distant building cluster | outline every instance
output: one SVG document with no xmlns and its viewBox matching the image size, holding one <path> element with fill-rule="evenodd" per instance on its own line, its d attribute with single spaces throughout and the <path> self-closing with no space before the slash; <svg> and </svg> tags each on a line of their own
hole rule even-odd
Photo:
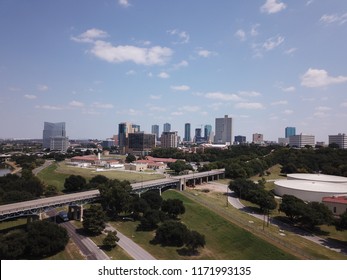
<svg viewBox="0 0 347 280">
<path fill-rule="evenodd" d="M 173 131 L 170 123 L 164 123 L 162 133 L 158 124 L 151 125 L 151 133 L 146 133 L 142 131 L 139 125 L 128 122 L 119 123 L 118 128 L 118 133 L 111 138 L 104 140 L 100 143 L 103 149 L 110 150 L 117 146 L 117 153 L 124 154 L 133 154 L 139 156 L 146 156 L 156 147 L 168 148 L 187 147 L 191 148 L 196 146 L 222 148 L 232 145 L 242 145 L 249 144 L 245 136 L 239 134 L 233 138 L 233 119 L 226 114 L 224 117 L 216 118 L 214 130 L 211 124 L 201 124 L 197 127 L 193 129 L 191 123 L 184 123 L 184 135 L 182 140 L 177 131 Z M 296 132 L 296 127 L 286 127 L 284 131 L 284 138 L 278 138 L 278 142 L 272 141 L 267 141 L 262 133 L 257 132 L 252 135 L 252 144 L 259 145 L 263 145 L 276 144 L 298 148 L 321 146 L 326 146 L 325 142 L 316 142 L 314 135 L 299 133 Z M 65 126 L 65 122 L 54 123 L 44 122 L 43 139 L 43 148 L 53 151 L 58 151 L 65 152 L 71 144 L 66 134 Z M 347 136 L 343 132 L 336 135 L 329 135 L 329 145 L 342 149 L 347 149 Z"/>
</svg>

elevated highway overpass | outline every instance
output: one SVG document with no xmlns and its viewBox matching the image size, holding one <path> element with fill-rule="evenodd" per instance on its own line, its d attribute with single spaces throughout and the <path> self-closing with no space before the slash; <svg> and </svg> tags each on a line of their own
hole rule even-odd
<svg viewBox="0 0 347 280">
<path fill-rule="evenodd" d="M 89 203 L 100 199 L 100 195 L 99 190 L 91 190 L 87 191 L 45 198 L 27 201 L 4 205 L 0 205 L 0 221 L 21 216 L 37 216 L 41 217 L 42 213 L 51 210 L 55 208 L 67 206 L 72 207 L 79 207 L 79 211 L 78 215 L 81 219 L 83 215 L 83 204 Z M 132 188 L 132 192 L 140 195 L 146 191 L 155 189 L 161 191 L 168 188 L 173 188 L 183 191 L 187 186 L 191 186 L 205 182 L 217 180 L 224 177 L 225 171 L 224 169 L 220 169 L 216 170 L 212 170 L 207 172 L 193 173 L 185 175 L 170 177 L 163 179 L 149 181 L 136 183 L 131 184 Z"/>
</svg>

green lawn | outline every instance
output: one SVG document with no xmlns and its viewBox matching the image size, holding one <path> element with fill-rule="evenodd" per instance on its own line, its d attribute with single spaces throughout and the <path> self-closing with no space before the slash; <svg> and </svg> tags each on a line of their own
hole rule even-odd
<svg viewBox="0 0 347 280">
<path fill-rule="evenodd" d="M 97 172 L 95 169 L 83 168 L 69 166 L 64 163 L 60 163 L 58 164 L 54 163 L 40 172 L 37 176 L 44 182 L 48 185 L 53 185 L 57 187 L 60 192 L 64 189 L 64 185 L 65 179 L 71 175 L 81 175 L 87 179 L 91 179 L 93 177 L 97 175 L 104 175 L 110 179 L 127 180 L 131 182 L 131 183 L 145 181 L 154 180 L 164 178 L 164 176 L 160 174 L 150 174 L 146 172 L 142 173 L 134 172 L 119 171 L 115 170 L 109 171 L 101 171 Z"/>
<path fill-rule="evenodd" d="M 283 251 L 239 227 L 234 225 L 225 219 L 215 213 L 193 201 L 176 191 L 167 191 L 163 193 L 163 199 L 174 198 L 182 199 L 186 208 L 186 213 L 181 217 L 182 222 L 186 224 L 189 229 L 197 231 L 205 235 L 206 241 L 206 246 L 200 251 L 200 255 L 192 257 L 182 256 L 177 253 L 177 247 L 163 247 L 159 245 L 152 245 L 148 242 L 154 237 L 154 232 L 135 232 L 137 223 L 131 222 L 119 223 L 115 223 L 115 227 L 128 236 L 158 259 L 218 259 L 222 260 L 263 259 L 273 259 L 277 260 L 284 259 L 295 259 L 295 257 Z"/>
</svg>

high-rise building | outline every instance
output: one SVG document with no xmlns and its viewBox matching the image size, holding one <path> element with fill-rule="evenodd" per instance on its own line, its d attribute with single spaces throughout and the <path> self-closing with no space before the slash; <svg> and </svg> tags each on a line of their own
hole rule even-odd
<svg viewBox="0 0 347 280">
<path fill-rule="evenodd" d="M 173 132 L 163 132 L 161 136 L 161 147 L 164 148 L 177 148 L 178 146 L 178 138 L 177 131 Z"/>
<path fill-rule="evenodd" d="M 122 122 L 124 123 L 120 123 L 118 127 L 118 142 L 120 153 L 124 154 L 127 143 L 129 133 L 141 132 L 140 131 L 140 127 L 141 126 L 126 122 Z"/>
<path fill-rule="evenodd" d="M 252 142 L 256 144 L 262 144 L 264 142 L 263 135 L 263 134 L 258 133 L 254 133 L 252 136 L 252 140 L 253 140 Z"/>
<path fill-rule="evenodd" d="M 163 132 L 170 132 L 171 130 L 171 124 L 167 123 L 164 123 L 163 128 Z"/>
<path fill-rule="evenodd" d="M 237 144 L 245 144 L 246 142 L 246 136 L 243 136 L 239 135 L 234 137 L 234 142 Z"/>
<path fill-rule="evenodd" d="M 184 138 L 183 141 L 186 142 L 191 142 L 191 125 L 190 123 L 186 123 L 185 126 L 184 134 Z"/>
<path fill-rule="evenodd" d="M 290 138 L 288 137 L 292 136 L 296 135 L 296 128 L 294 127 L 286 127 L 285 130 L 285 138 Z"/>
<path fill-rule="evenodd" d="M 136 132 L 134 133 L 129 133 L 128 136 L 128 143 L 127 147 L 126 152 L 129 153 L 136 155 L 148 155 L 148 154 L 156 145 L 156 143 L 155 134 L 146 134 L 142 132 Z"/>
<path fill-rule="evenodd" d="M 159 141 L 159 125 L 152 125 L 151 132 L 151 133 L 156 135 L 156 141 Z"/>
<path fill-rule="evenodd" d="M 329 135 L 329 144 L 336 144 L 338 145 L 340 149 L 347 149 L 347 135 L 343 133 L 344 134 L 339 133 L 338 135 Z"/>
<path fill-rule="evenodd" d="M 301 133 L 302 134 L 290 136 L 289 139 L 289 144 L 291 147 L 295 147 L 302 148 L 306 146 L 310 146 L 314 147 L 315 145 L 315 136 L 311 135 L 305 135 Z"/>
<path fill-rule="evenodd" d="M 200 128 L 196 128 L 195 131 L 194 142 L 197 143 L 201 143 L 205 142 L 205 138 L 203 137 L 202 136 L 202 129 Z"/>
<path fill-rule="evenodd" d="M 46 149 L 48 148 L 52 150 L 66 151 L 68 146 L 68 138 L 66 137 L 65 122 L 56 123 L 44 122 L 43 139 L 43 148 Z"/>
<path fill-rule="evenodd" d="M 215 133 L 214 142 L 218 144 L 227 144 L 225 143 L 231 144 L 232 142 L 232 118 L 229 118 L 228 115 L 225 115 L 224 118 L 216 118 L 215 121 Z"/>
<path fill-rule="evenodd" d="M 210 125 L 205 125 L 204 128 L 204 137 L 206 142 L 212 142 L 211 135 L 212 137 L 212 126 Z"/>
</svg>

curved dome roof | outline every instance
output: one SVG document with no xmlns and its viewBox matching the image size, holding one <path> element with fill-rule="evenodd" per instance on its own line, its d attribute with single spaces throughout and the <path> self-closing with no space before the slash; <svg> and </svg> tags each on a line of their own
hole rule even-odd
<svg viewBox="0 0 347 280">
<path fill-rule="evenodd" d="M 347 183 L 347 177 L 336 176 L 332 175 L 318 174 L 298 173 L 293 173 L 291 174 L 287 174 L 287 178 L 291 180 L 304 180 L 320 182 L 343 183 Z"/>
<path fill-rule="evenodd" d="M 274 182 L 277 186 L 294 190 L 308 191 L 313 192 L 320 192 L 336 194 L 337 193 L 342 193 L 340 194 L 346 193 L 347 195 L 347 183 L 343 183 L 339 184 L 327 182 L 319 181 L 296 180 L 295 180 L 278 180 Z"/>
</svg>

